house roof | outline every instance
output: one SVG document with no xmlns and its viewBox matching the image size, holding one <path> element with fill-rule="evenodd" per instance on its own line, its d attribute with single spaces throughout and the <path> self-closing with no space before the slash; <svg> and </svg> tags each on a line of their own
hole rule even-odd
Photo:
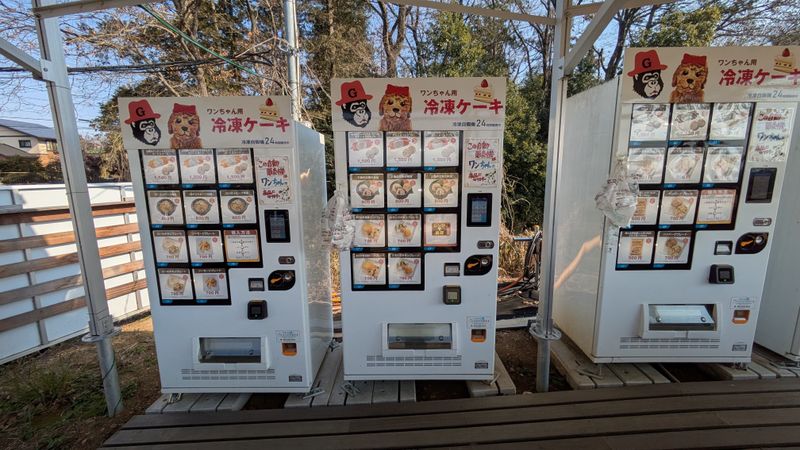
<svg viewBox="0 0 800 450">
<path fill-rule="evenodd" d="M 6 127 L 27 135 L 35 137 L 39 139 L 56 141 L 56 135 L 54 129 L 52 128 L 37 124 L 5 119 L 0 119 L 0 126 Z"/>
<path fill-rule="evenodd" d="M 39 155 L 29 153 L 6 144 L 0 143 L 0 157 L 9 157 L 20 156 L 28 158 L 37 158 Z"/>
</svg>

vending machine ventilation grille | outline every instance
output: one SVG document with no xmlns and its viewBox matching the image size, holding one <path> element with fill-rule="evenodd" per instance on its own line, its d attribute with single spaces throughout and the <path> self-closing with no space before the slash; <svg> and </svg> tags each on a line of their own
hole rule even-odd
<svg viewBox="0 0 800 450">
<path fill-rule="evenodd" d="M 262 370 L 209 370 L 181 369 L 182 380 L 275 380 L 274 369 Z"/>
<path fill-rule="evenodd" d="M 386 357 L 380 355 L 366 356 L 367 367 L 442 367 L 446 366 L 451 367 L 462 367 L 462 356 L 438 356 L 434 357 L 428 356 L 408 356 Z"/>
<path fill-rule="evenodd" d="M 622 337 L 620 340 L 620 349 L 719 349 L 719 339 L 697 338 L 651 338 L 629 337 Z"/>
</svg>

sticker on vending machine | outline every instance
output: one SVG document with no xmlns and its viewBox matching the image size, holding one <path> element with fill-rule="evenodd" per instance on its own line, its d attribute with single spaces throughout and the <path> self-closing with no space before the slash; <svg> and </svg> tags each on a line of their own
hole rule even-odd
<svg viewBox="0 0 800 450">
<path fill-rule="evenodd" d="M 151 224 L 172 225 L 182 225 L 184 222 L 180 191 L 147 191 Z"/>
<path fill-rule="evenodd" d="M 353 243 L 354 247 L 384 247 L 386 240 L 386 223 L 383 214 L 371 214 L 369 215 L 352 215 L 355 229 Z"/>
<path fill-rule="evenodd" d="M 213 158 L 213 149 L 181 149 L 179 152 L 181 182 L 185 184 L 211 184 L 216 182 L 215 171 L 215 164 Z"/>
<path fill-rule="evenodd" d="M 161 149 L 156 150 L 142 150 L 141 156 L 144 173 L 144 180 L 146 184 L 179 184 L 178 164 L 175 150 Z"/>
<path fill-rule="evenodd" d="M 732 224 L 737 193 L 736 189 L 710 189 L 701 191 L 698 208 L 697 224 L 720 225 Z"/>
<path fill-rule="evenodd" d="M 352 271 L 353 283 L 357 285 L 386 285 L 386 255 L 382 253 L 352 253 Z"/>
<path fill-rule="evenodd" d="M 250 149 L 244 148 L 238 148 L 234 149 L 216 149 L 217 168 L 219 183 L 223 184 L 227 183 L 232 184 L 246 184 L 253 183 L 253 170 L 252 157 Z"/>
<path fill-rule="evenodd" d="M 228 287 L 226 270 L 217 268 L 211 269 L 200 268 L 192 270 L 195 295 L 198 299 L 228 299 Z"/>
<path fill-rule="evenodd" d="M 384 208 L 384 178 L 383 174 L 350 174 L 350 204 L 351 208 Z"/>
<path fill-rule="evenodd" d="M 435 173 L 424 173 L 424 206 L 440 208 L 443 207 L 457 207 L 459 199 L 459 175 L 456 173 L 446 173 L 439 172 Z"/>
<path fill-rule="evenodd" d="M 292 203 L 291 168 L 290 157 L 287 155 L 269 155 L 257 154 L 255 158 L 255 165 L 259 206 L 268 208 Z"/>
<path fill-rule="evenodd" d="M 422 253 L 390 253 L 388 259 L 388 272 L 390 285 L 417 285 L 422 283 Z"/>
<path fill-rule="evenodd" d="M 423 154 L 424 160 L 424 166 L 439 167 L 453 167 L 459 165 L 460 155 L 460 133 L 457 131 L 424 131 L 424 150 Z"/>
<path fill-rule="evenodd" d="M 388 214 L 387 225 L 388 247 L 417 247 L 421 246 L 422 223 L 420 214 Z"/>
<path fill-rule="evenodd" d="M 660 200 L 661 191 L 657 190 L 643 190 L 638 193 L 636 206 L 631 221 L 631 225 L 656 225 L 658 218 L 658 211 Z"/>
<path fill-rule="evenodd" d="M 419 208 L 422 204 L 422 191 L 421 174 L 415 173 L 386 173 L 387 197 L 387 202 L 386 206 L 389 208 Z"/>
<path fill-rule="evenodd" d="M 383 158 L 383 136 L 381 132 L 347 132 L 348 162 L 349 167 L 383 167 L 384 163 Z"/>
<path fill-rule="evenodd" d="M 656 243 L 656 250 L 654 260 L 654 264 L 686 264 L 689 260 L 689 254 L 692 236 L 692 231 L 659 231 Z"/>
<path fill-rule="evenodd" d="M 464 184 L 469 187 L 497 187 L 501 168 L 499 162 L 499 156 L 501 151 L 500 138 L 469 138 L 465 140 L 465 165 L 466 171 Z"/>
<path fill-rule="evenodd" d="M 422 143 L 421 134 L 418 130 L 408 132 L 386 132 L 386 166 L 391 167 L 419 167 L 422 162 Z"/>
<path fill-rule="evenodd" d="M 237 230 L 223 230 L 224 237 L 225 251 L 228 262 L 244 263 L 251 262 L 260 262 L 259 237 L 258 230 Z"/>
<path fill-rule="evenodd" d="M 187 235 L 190 259 L 194 263 L 201 263 L 224 262 L 222 238 L 220 230 L 189 230 Z"/>
<path fill-rule="evenodd" d="M 191 278 L 189 273 L 189 269 L 171 268 L 160 268 L 158 272 L 159 285 L 161 293 L 162 300 L 177 300 L 194 299 L 192 288 Z"/>
<path fill-rule="evenodd" d="M 185 232 L 181 230 L 154 230 L 152 233 L 155 252 L 155 258 L 157 262 L 166 263 L 188 263 L 188 253 Z"/>
<path fill-rule="evenodd" d="M 796 104 L 774 103 L 770 104 L 757 104 L 748 146 L 748 160 L 754 162 L 781 162 L 786 160 L 789 151 L 796 108 Z"/>
<path fill-rule="evenodd" d="M 217 198 L 217 191 L 211 190 L 196 191 L 192 190 L 183 191 L 184 199 L 184 206 L 187 224 L 218 224 L 220 220 L 219 215 L 219 208 Z"/>
<path fill-rule="evenodd" d="M 652 231 L 621 231 L 618 245 L 617 264 L 650 264 L 652 259 L 654 242 L 655 242 L 655 233 Z"/>
<path fill-rule="evenodd" d="M 424 246 L 444 247 L 456 246 L 458 242 L 458 218 L 457 214 L 426 214 L 424 222 Z"/>
</svg>

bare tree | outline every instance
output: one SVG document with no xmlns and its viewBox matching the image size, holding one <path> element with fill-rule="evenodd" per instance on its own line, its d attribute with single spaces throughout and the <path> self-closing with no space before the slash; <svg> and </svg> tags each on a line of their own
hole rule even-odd
<svg viewBox="0 0 800 450">
<path fill-rule="evenodd" d="M 393 7 L 389 6 L 381 0 L 379 0 L 375 3 L 370 3 L 371 7 L 378 15 L 381 21 L 381 35 L 382 45 L 386 61 L 385 77 L 397 77 L 397 61 L 403 48 L 405 42 L 406 32 L 406 23 L 409 7 L 405 5 L 398 6 L 396 12 Z"/>
</svg>

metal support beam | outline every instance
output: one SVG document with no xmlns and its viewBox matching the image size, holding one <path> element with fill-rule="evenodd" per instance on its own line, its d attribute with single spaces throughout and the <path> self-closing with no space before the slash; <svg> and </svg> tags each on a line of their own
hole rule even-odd
<svg viewBox="0 0 800 450">
<path fill-rule="evenodd" d="M 89 334 L 84 340 L 96 343 L 109 416 L 113 416 L 122 410 L 122 400 L 115 361 L 110 339 L 115 331 L 112 317 L 109 313 L 97 241 L 86 177 L 84 161 L 80 146 L 77 124 L 64 55 L 63 42 L 57 18 L 39 18 L 35 21 L 43 64 L 42 71 L 47 87 L 56 134 L 66 192 L 76 238 L 79 261 L 89 318 Z M 54 0 L 33 0 L 34 8 L 49 4 Z"/>
<path fill-rule="evenodd" d="M 583 57 L 585 56 L 605 29 L 615 14 L 624 7 L 626 0 L 606 0 L 601 6 L 575 45 L 566 56 L 564 63 L 564 75 L 570 75 Z"/>
<path fill-rule="evenodd" d="M 456 3 L 452 3 L 446 0 L 441 2 L 429 0 L 386 0 L 388 3 L 429 8 L 456 13 L 477 15 L 502 19 L 549 25 L 555 25 L 555 19 L 548 17 L 531 15 L 494 9 L 466 6 Z"/>
<path fill-rule="evenodd" d="M 78 0 L 74 1 L 61 3 L 51 3 L 33 8 L 34 15 L 40 18 L 49 18 L 73 14 L 90 12 L 99 10 L 132 6 L 149 3 L 153 3 L 157 0 Z"/>
<path fill-rule="evenodd" d="M 571 20 L 566 14 L 566 6 L 570 0 L 560 0 L 556 2 L 551 82 L 546 180 L 543 228 L 542 263 L 539 304 L 536 320 L 530 328 L 530 333 L 537 339 L 537 354 L 536 387 L 537 392 L 547 392 L 549 388 L 550 354 L 550 341 L 560 339 L 560 333 L 555 329 L 552 317 L 555 265 L 554 259 L 557 229 L 555 209 L 563 147 L 564 127 L 563 107 L 567 96 L 567 80 L 564 75 L 564 62 L 571 36 Z"/>
<path fill-rule="evenodd" d="M 299 121 L 301 117 L 300 82 L 299 76 L 300 72 L 297 23 L 295 4 L 295 0 L 284 0 L 284 27 L 285 39 L 289 48 L 287 58 L 289 94 L 291 100 L 293 120 Z"/>
<path fill-rule="evenodd" d="M 567 15 L 570 17 L 574 17 L 595 14 L 602 6 L 605 2 L 595 2 L 586 4 L 570 6 L 567 10 Z M 651 6 L 663 4 L 673 3 L 678 0 L 626 0 L 622 9 L 628 9 L 646 6 Z"/>
<path fill-rule="evenodd" d="M 39 60 L 27 54 L 27 53 L 10 42 L 0 37 L 0 54 L 12 61 L 33 74 L 34 78 L 41 79 L 42 77 L 41 64 Z"/>
</svg>

